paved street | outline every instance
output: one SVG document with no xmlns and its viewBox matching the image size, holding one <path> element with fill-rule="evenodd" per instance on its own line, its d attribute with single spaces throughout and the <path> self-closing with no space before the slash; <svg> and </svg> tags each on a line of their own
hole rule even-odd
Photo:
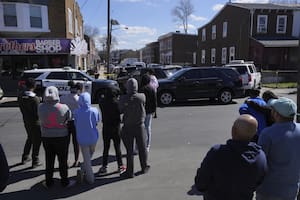
<svg viewBox="0 0 300 200">
<path fill-rule="evenodd" d="M 19 110 L 14 103 L 4 99 L 5 103 L 0 108 L 0 141 L 3 145 L 7 155 L 9 164 L 11 167 L 11 175 L 8 187 L 0 195 L 0 200 L 29 199 L 40 199 L 44 200 L 57 199 L 80 199 L 115 200 L 119 199 L 126 200 L 183 200 L 202 199 L 202 197 L 195 195 L 189 195 L 188 192 L 192 185 L 196 170 L 211 145 L 218 143 L 224 143 L 230 136 L 231 125 L 238 115 L 238 107 L 245 99 L 235 100 L 235 103 L 228 105 L 216 105 L 212 104 L 207 101 L 197 101 L 186 103 L 178 103 L 170 107 L 162 108 L 158 108 L 158 118 L 153 120 L 153 129 L 152 144 L 149 157 L 150 171 L 144 175 L 137 176 L 133 179 L 120 180 L 118 173 L 113 172 L 118 168 L 113 156 L 109 165 L 110 176 L 97 177 L 95 184 L 91 185 L 77 185 L 72 188 L 66 189 L 61 188 L 57 179 L 55 187 L 49 190 L 44 189 L 40 183 L 44 178 L 44 165 L 34 170 L 30 169 L 30 164 L 24 165 L 19 165 L 25 139 L 25 131 Z M 93 159 L 94 172 L 98 171 L 101 161 L 102 147 L 103 147 L 101 136 Z M 293 90 L 276 90 L 277 94 L 291 98 L 296 101 L 296 94 L 287 94 Z M 77 168 L 73 168 L 69 170 L 69 176 L 74 179 Z M 137 155 L 135 158 L 135 171 L 138 172 L 140 167 Z M 44 151 L 41 147 L 41 159 L 44 163 Z M 70 147 L 70 161 L 73 161 L 73 151 Z M 111 146 L 111 155 L 114 155 L 114 151 Z M 54 176 L 59 178 L 58 171 Z M 124 146 L 122 146 L 123 154 L 125 154 Z M 101 130 L 101 124 L 98 129 Z M 125 158 L 122 159 L 126 163 Z"/>
</svg>

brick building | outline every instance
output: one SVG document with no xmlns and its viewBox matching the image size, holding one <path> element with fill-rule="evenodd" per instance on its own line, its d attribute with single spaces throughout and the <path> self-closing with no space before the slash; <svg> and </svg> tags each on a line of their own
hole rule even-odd
<svg viewBox="0 0 300 200">
<path fill-rule="evenodd" d="M 176 33 L 173 32 L 163 35 L 158 38 L 159 46 L 159 51 L 160 63 L 163 64 L 170 64 L 191 65 L 196 64 L 196 60 L 197 40 L 197 35 L 178 33 Z"/>
<path fill-rule="evenodd" d="M 10 76 L 15 80 L 23 70 L 32 68 L 37 66 L 41 68 L 48 67 L 58 67 L 71 64 L 74 67 L 84 69 L 87 65 L 87 44 L 84 39 L 83 30 L 83 20 L 78 3 L 74 0 L 5 0 L 0 2 L 0 77 Z"/>
<path fill-rule="evenodd" d="M 257 67 L 264 69 L 296 69 L 298 57 L 300 22 L 300 6 L 279 5 L 270 3 L 264 4 L 240 3 L 227 3 L 223 8 L 209 23 L 198 29 L 198 38 L 197 65 L 222 65 L 236 59 L 250 60 L 254 62 Z"/>
</svg>

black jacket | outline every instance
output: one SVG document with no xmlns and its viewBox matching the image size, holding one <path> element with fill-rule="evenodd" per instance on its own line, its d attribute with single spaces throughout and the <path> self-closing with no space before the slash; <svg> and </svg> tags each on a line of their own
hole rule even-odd
<svg viewBox="0 0 300 200">
<path fill-rule="evenodd" d="M 267 164 L 266 157 L 260 146 L 252 142 L 245 142 L 232 140 L 228 140 L 226 144 L 222 145 L 217 145 L 210 149 L 203 161 L 200 168 L 197 170 L 197 174 L 195 178 L 195 186 L 199 191 L 204 193 L 205 199 L 210 200 L 252 200 L 254 191 L 262 182 L 267 170 Z"/>
<path fill-rule="evenodd" d="M 24 91 L 18 98 L 19 105 L 23 118 L 24 123 L 35 124 L 39 125 L 40 123 L 38 115 L 38 107 L 40 103 L 40 99 L 34 92 L 28 91 Z"/>
<path fill-rule="evenodd" d="M 6 156 L 3 149 L 1 143 L 0 145 L 0 192 L 2 192 L 6 187 L 8 182 L 9 174 L 9 168 Z"/>
<path fill-rule="evenodd" d="M 108 125 L 109 126 L 117 126 L 119 125 L 121 121 L 120 114 L 119 103 L 117 98 L 120 92 L 117 88 L 111 87 L 106 89 L 104 100 L 102 100 L 99 104 L 99 106 L 101 110 L 102 117 L 102 121 L 104 126 Z"/>
<path fill-rule="evenodd" d="M 149 84 L 141 88 L 141 92 L 145 94 L 146 99 L 145 108 L 146 114 L 150 114 L 155 112 L 157 107 L 157 99 L 155 90 L 151 87 L 149 85 Z"/>
</svg>

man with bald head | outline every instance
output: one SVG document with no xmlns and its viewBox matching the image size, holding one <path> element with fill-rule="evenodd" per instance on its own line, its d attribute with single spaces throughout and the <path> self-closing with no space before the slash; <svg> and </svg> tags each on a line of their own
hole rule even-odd
<svg viewBox="0 0 300 200">
<path fill-rule="evenodd" d="M 256 119 L 250 115 L 244 114 L 238 117 L 233 124 L 231 133 L 233 139 L 229 139 L 226 144 L 216 145 L 210 149 L 197 171 L 195 179 L 195 185 L 198 190 L 202 192 L 205 200 L 252 200 L 254 191 L 255 191 L 262 181 L 267 171 L 267 163 L 265 155 L 260 146 L 250 141 L 256 133 L 258 124 Z"/>
</svg>

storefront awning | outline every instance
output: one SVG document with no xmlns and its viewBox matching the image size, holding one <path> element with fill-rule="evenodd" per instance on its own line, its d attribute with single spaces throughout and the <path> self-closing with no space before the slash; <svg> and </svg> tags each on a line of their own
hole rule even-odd
<svg viewBox="0 0 300 200">
<path fill-rule="evenodd" d="M 271 48 L 286 47 L 298 47 L 299 45 L 299 40 L 258 40 L 256 41 L 260 43 L 265 47 Z"/>
</svg>

